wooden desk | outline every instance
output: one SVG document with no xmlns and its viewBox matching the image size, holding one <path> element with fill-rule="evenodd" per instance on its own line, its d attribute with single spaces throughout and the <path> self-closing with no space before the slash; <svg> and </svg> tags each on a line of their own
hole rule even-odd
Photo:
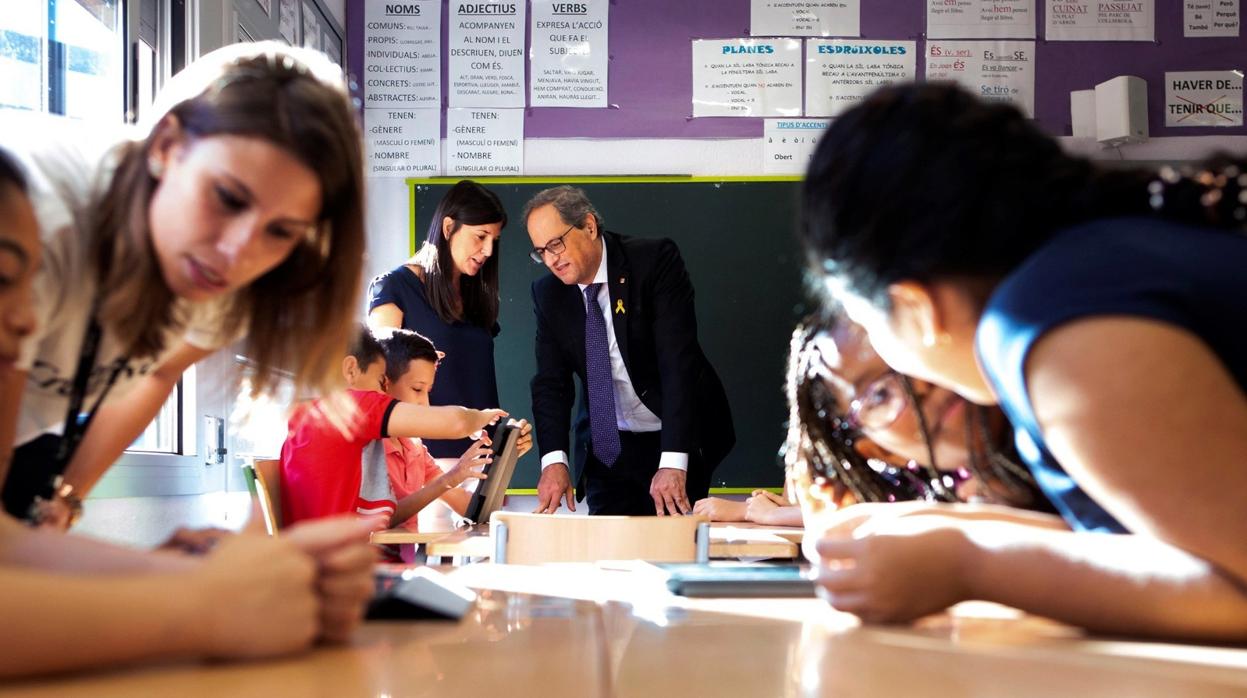
<svg viewBox="0 0 1247 698">
<path fill-rule="evenodd" d="M 413 544 L 418 545 L 432 542 L 453 534 L 453 531 L 414 532 L 403 529 L 391 529 L 372 533 L 370 539 L 373 544 Z"/>
<path fill-rule="evenodd" d="M 650 698 L 654 696 L 1010 696 L 1108 696 L 1214 698 L 1247 695 L 1247 650 L 1086 638 L 1073 629 L 986 604 L 964 604 L 952 615 L 933 616 L 914 627 L 860 627 L 852 617 L 837 613 L 818 600 L 691 600 L 649 594 L 630 572 L 605 571 L 589 564 L 535 567 L 473 565 L 454 571 L 455 577 L 489 588 L 537 588 L 569 591 L 570 599 L 509 591 L 484 591 L 477 610 L 461 622 L 368 623 L 349 647 L 325 648 L 293 658 L 271 662 L 172 666 L 92 674 L 56 680 L 0 684 L 0 695 L 33 697 L 171 695 L 187 698 L 202 696 L 498 696 Z"/>
<path fill-rule="evenodd" d="M 710 557 L 718 559 L 754 558 L 795 559 L 801 557 L 800 545 L 804 532 L 804 528 L 770 526 L 748 523 L 716 523 L 711 525 L 711 538 Z"/>
<path fill-rule="evenodd" d="M 784 527 L 771 527 L 745 523 L 716 523 L 711 526 L 710 558 L 717 559 L 757 558 L 794 559 L 800 557 L 800 540 L 804 529 Z M 406 544 L 426 544 L 426 554 L 432 557 L 487 559 L 492 557 L 493 549 L 487 524 L 480 524 L 469 529 L 450 533 L 413 533 L 397 529 L 376 533 L 371 537 L 374 543 Z"/>
</svg>

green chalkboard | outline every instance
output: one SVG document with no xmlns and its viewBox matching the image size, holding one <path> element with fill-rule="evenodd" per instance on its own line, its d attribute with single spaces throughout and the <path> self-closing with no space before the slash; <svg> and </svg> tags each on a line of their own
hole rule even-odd
<svg viewBox="0 0 1247 698">
<path fill-rule="evenodd" d="M 794 234 L 800 182 L 792 178 L 586 177 L 560 178 L 477 178 L 500 197 L 511 219 L 501 238 L 501 334 L 496 341 L 495 356 L 502 407 L 515 415 L 531 417 L 529 382 L 535 371 L 534 342 L 535 325 L 529 284 L 548 271 L 529 260 L 530 243 L 520 216 L 527 199 L 544 188 L 566 183 L 584 188 L 611 232 L 640 237 L 669 237 L 679 245 L 694 286 L 701 345 L 725 384 L 734 417 L 738 444 L 715 472 L 711 484 L 721 492 L 782 485 L 783 475 L 776 455 L 784 437 L 783 373 L 789 336 L 803 309 L 800 255 Z M 408 179 L 413 214 L 412 251 L 422 243 L 438 200 L 457 179 Z M 512 492 L 536 487 L 540 461 L 531 455 L 520 461 L 512 483 Z"/>
</svg>

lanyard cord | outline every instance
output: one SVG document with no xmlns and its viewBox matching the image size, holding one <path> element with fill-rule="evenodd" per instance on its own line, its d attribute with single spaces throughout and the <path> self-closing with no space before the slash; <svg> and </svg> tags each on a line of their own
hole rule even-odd
<svg viewBox="0 0 1247 698">
<path fill-rule="evenodd" d="M 64 472 L 82 440 L 86 431 L 120 373 L 127 363 L 127 357 L 120 357 L 113 368 L 103 389 L 84 419 L 82 415 L 82 409 L 103 332 L 93 311 L 83 342 L 74 378 L 61 439 L 56 454 L 54 464 L 54 478 Z"/>
</svg>

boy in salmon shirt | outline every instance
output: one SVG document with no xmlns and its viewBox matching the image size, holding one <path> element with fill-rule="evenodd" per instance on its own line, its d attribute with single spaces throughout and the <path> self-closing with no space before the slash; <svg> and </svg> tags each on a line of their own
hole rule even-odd
<svg viewBox="0 0 1247 698">
<path fill-rule="evenodd" d="M 416 513 L 436 499 L 440 499 L 460 516 L 464 514 L 472 494 L 457 485 L 470 478 L 481 479 L 485 477 L 480 471 L 492 458 L 490 438 L 483 435 L 461 457 L 456 465 L 444 473 L 420 440 L 393 436 L 385 440 L 384 447 L 390 485 L 399 502 L 394 521 L 405 521 L 404 527 L 412 531 L 418 530 Z M 428 405 L 439 361 L 443 356 L 428 338 L 410 330 L 394 329 L 381 332 L 379 341 L 385 353 L 386 364 L 387 392 L 392 397 L 414 405 Z M 517 445 L 520 456 L 532 447 L 531 425 L 520 419 L 521 434 Z"/>
</svg>

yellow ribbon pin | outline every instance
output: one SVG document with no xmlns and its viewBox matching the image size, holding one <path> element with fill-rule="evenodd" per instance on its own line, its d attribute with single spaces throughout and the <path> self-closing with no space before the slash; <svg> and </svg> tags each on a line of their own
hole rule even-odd
<svg viewBox="0 0 1247 698">
<path fill-rule="evenodd" d="M 615 310 L 615 314 L 626 314 L 626 311 L 624 307 L 622 299 L 617 299 Z"/>
</svg>

